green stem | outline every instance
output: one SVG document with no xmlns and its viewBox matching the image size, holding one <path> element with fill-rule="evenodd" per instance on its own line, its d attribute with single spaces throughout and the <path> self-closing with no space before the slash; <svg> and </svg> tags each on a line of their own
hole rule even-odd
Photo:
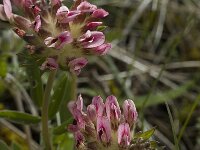
<svg viewBox="0 0 200 150">
<path fill-rule="evenodd" d="M 195 100 L 189 113 L 188 114 L 188 115 L 185 121 L 183 126 L 180 131 L 178 137 L 178 141 L 179 143 L 181 139 L 188 124 L 192 116 L 192 115 L 197 107 L 199 103 L 200 99 L 200 93 Z"/>
<path fill-rule="evenodd" d="M 72 78 L 72 85 L 71 94 L 71 98 L 74 100 L 76 100 L 77 96 L 77 76 L 75 74 L 71 74 Z"/>
<path fill-rule="evenodd" d="M 54 70 L 50 72 L 49 76 L 45 90 L 44 97 L 43 97 L 42 114 L 42 136 L 45 147 L 44 149 L 47 150 L 52 150 L 52 147 L 49 134 L 48 121 L 48 109 L 50 97 L 50 95 L 53 84 L 56 73 L 56 70 Z"/>
</svg>

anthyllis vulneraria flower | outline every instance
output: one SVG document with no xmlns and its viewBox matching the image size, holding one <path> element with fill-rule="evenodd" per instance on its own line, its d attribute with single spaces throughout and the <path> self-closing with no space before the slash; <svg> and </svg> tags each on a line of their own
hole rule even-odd
<svg viewBox="0 0 200 150">
<path fill-rule="evenodd" d="M 99 96 L 94 97 L 91 104 L 87 106 L 87 110 L 83 111 L 83 100 L 81 94 L 76 101 L 71 101 L 68 105 L 69 109 L 72 114 L 74 118 L 74 123 L 68 126 L 68 130 L 74 134 L 76 147 L 79 150 L 106 150 L 104 149 L 111 150 L 132 150 L 142 145 L 136 145 L 139 143 L 133 143 L 134 135 L 134 128 L 137 121 L 138 114 L 135 105 L 133 101 L 129 99 L 124 101 L 122 111 L 115 96 L 111 95 L 106 98 L 106 102 L 104 103 L 102 98 Z M 149 145 L 143 145 L 143 149 L 148 148 Z"/>
<path fill-rule="evenodd" d="M 109 15 L 109 13 L 103 9 L 97 7 L 97 6 L 90 3 L 86 0 L 75 0 L 72 5 L 70 9 L 62 4 L 61 0 L 50 0 L 50 2 L 43 0 L 35 1 L 37 0 L 14 0 L 12 1 L 15 6 L 23 12 L 21 16 L 13 13 L 10 0 L 3 0 L 3 5 L 0 4 L 0 20 L 8 22 L 12 25 L 15 32 L 28 43 L 27 47 L 32 55 L 35 55 L 45 59 L 44 63 L 40 66 L 42 70 L 47 69 L 53 70 L 58 68 L 58 67 L 66 69 L 77 74 L 79 74 L 81 70 L 88 62 L 86 56 L 91 54 L 98 55 L 103 55 L 107 53 L 111 48 L 111 44 L 105 42 L 105 34 L 97 29 L 103 28 L 102 24 L 101 19 Z"/>
</svg>

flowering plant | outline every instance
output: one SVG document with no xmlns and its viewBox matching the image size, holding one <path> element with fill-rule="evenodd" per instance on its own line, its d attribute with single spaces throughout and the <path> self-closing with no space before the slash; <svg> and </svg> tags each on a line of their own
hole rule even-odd
<svg viewBox="0 0 200 150">
<path fill-rule="evenodd" d="M 41 123 L 41 148 L 47 150 L 58 149 L 62 149 L 62 144 L 55 139 L 60 139 L 60 134 L 69 132 L 74 135 L 76 149 L 92 150 L 96 149 L 101 150 L 105 149 L 114 150 L 133 150 L 138 149 L 142 150 L 151 149 L 155 149 L 156 143 L 149 140 L 153 132 L 148 133 L 148 137 L 145 133 L 135 133 L 135 129 L 138 116 L 134 102 L 129 99 L 124 101 L 122 109 L 121 109 L 116 97 L 112 95 L 107 97 L 106 102 L 99 96 L 94 97 L 91 104 L 84 110 L 83 100 L 80 94 L 76 101 L 69 102 L 68 107 L 73 117 L 74 122 L 70 121 L 60 121 L 61 111 L 62 105 L 67 105 L 67 101 L 64 101 L 66 94 L 69 99 L 76 99 L 76 76 L 80 74 L 81 70 L 88 62 L 87 57 L 93 55 L 106 55 L 111 48 L 111 44 L 106 42 L 101 19 L 108 16 L 108 12 L 90 3 L 86 0 L 75 0 L 70 8 L 66 6 L 59 0 L 50 0 L 50 2 L 43 0 L 39 1 L 33 0 L 12 0 L 13 7 L 22 11 L 21 15 L 15 14 L 12 7 L 10 0 L 3 0 L 3 4 L 0 4 L 0 20 L 10 25 L 15 33 L 27 43 L 26 47 L 26 51 L 21 54 L 25 56 L 30 65 L 27 68 L 27 73 L 31 80 L 36 84 L 31 89 L 32 97 L 30 98 L 26 91 L 21 87 L 26 99 L 37 100 L 38 110 L 41 111 L 41 116 L 14 111 L 1 111 L 0 116 L 15 122 L 23 124 L 32 124 Z M 31 142 L 30 128 L 26 128 L 29 149 L 32 149 Z M 41 76 L 46 71 L 49 76 L 44 89 L 43 83 Z M 70 72 L 69 76 L 64 75 L 56 76 L 59 69 Z M 55 87 L 53 89 L 54 81 L 58 77 Z M 54 122 L 56 119 L 58 126 L 55 127 Z M 6 78 L 14 80 L 11 75 Z M 64 141 L 67 141 L 68 137 L 64 137 Z M 68 87 L 70 81 L 72 86 Z"/>
<path fill-rule="evenodd" d="M 74 135 L 76 143 L 76 148 L 81 150 L 84 149 L 86 150 L 91 149 L 91 150 L 95 149 L 102 150 L 106 149 L 113 150 L 130 150 L 141 149 L 139 150 L 148 149 L 153 149 L 155 148 L 149 140 L 148 142 L 148 138 L 145 140 L 141 137 L 135 135 L 134 131 L 138 116 L 137 111 L 135 105 L 133 101 L 129 99 L 124 101 L 122 112 L 121 110 L 116 97 L 112 95 L 107 97 L 104 105 L 103 99 L 99 96 L 94 97 L 91 104 L 87 106 L 87 109 L 84 113 L 83 108 L 83 100 L 80 94 L 77 101 L 71 101 L 68 105 L 70 111 L 74 118 L 74 123 L 68 126 L 68 130 L 72 132 Z"/>
</svg>

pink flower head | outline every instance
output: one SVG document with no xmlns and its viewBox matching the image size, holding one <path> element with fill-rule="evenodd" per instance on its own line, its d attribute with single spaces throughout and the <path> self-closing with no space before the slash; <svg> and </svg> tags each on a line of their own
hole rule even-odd
<svg viewBox="0 0 200 150">
<path fill-rule="evenodd" d="M 129 100 L 125 100 L 123 106 L 123 111 L 126 122 L 129 123 L 130 127 L 132 127 L 132 125 L 136 122 L 138 114 L 137 115 L 137 111 L 134 103 L 132 100 L 128 99 Z"/>
<path fill-rule="evenodd" d="M 111 140 L 111 127 L 110 122 L 108 118 L 104 116 L 97 116 L 97 135 L 99 139 L 99 140 L 105 144 L 109 144 Z"/>
<path fill-rule="evenodd" d="M 117 128 L 118 124 L 118 123 L 120 120 L 121 115 L 121 111 L 117 100 L 115 96 L 111 95 L 112 96 L 108 96 L 106 100 L 105 107 L 106 105 L 106 113 L 108 118 L 111 122 L 115 130 Z"/>
<path fill-rule="evenodd" d="M 39 30 L 41 27 L 41 22 L 40 15 L 38 15 L 35 19 L 35 20 L 32 24 L 35 31 L 38 32 L 39 32 Z"/>
<path fill-rule="evenodd" d="M 78 16 L 80 13 L 80 11 L 69 11 L 69 9 L 65 6 L 61 6 L 57 11 L 56 15 L 58 20 L 58 22 L 63 23 L 68 23 L 74 20 L 76 16 Z"/>
<path fill-rule="evenodd" d="M 77 58 L 70 61 L 68 65 L 70 69 L 70 71 L 78 75 L 80 74 L 82 68 L 88 63 L 87 59 L 83 58 L 85 57 L 79 57 L 81 58 Z"/>
<path fill-rule="evenodd" d="M 78 7 L 77 5 L 77 10 L 79 10 L 79 11 L 87 13 L 88 12 L 92 12 L 96 10 L 97 8 L 97 6 L 95 5 L 93 5 L 86 1 L 84 1 L 80 3 Z"/>
<path fill-rule="evenodd" d="M 94 52 L 99 55 L 103 55 L 107 54 L 110 49 L 112 48 L 112 45 L 110 43 L 107 43 L 103 44 L 95 48 L 94 47 Z"/>
<path fill-rule="evenodd" d="M 87 29 L 90 30 L 96 29 L 98 26 L 102 25 L 102 22 L 89 22 L 86 26 Z"/>
<path fill-rule="evenodd" d="M 95 96 L 94 98 L 93 96 L 92 103 L 95 107 L 96 108 L 96 112 L 97 116 L 102 116 L 104 111 L 105 105 L 103 102 L 103 99 L 99 96 Z"/>
<path fill-rule="evenodd" d="M 6 15 L 7 18 L 10 19 L 11 19 L 12 15 L 13 16 L 11 3 L 10 0 L 3 0 L 4 11 Z"/>
<path fill-rule="evenodd" d="M 45 62 L 41 65 L 40 69 L 43 70 L 48 69 L 52 70 L 56 70 L 58 67 L 58 65 L 55 59 L 53 58 L 47 58 Z"/>
<path fill-rule="evenodd" d="M 65 31 L 63 32 L 55 38 L 51 37 L 46 38 L 44 42 L 46 46 L 47 45 L 49 47 L 53 47 L 57 49 L 59 49 L 63 48 L 65 44 L 68 44 L 72 42 L 73 40 L 69 31 Z"/>
<path fill-rule="evenodd" d="M 84 48 L 93 48 L 97 47 L 101 45 L 105 42 L 105 36 L 102 32 L 96 31 L 92 31 L 88 30 L 86 33 L 81 36 L 78 40 L 81 44 L 83 47 Z"/>
<path fill-rule="evenodd" d="M 127 148 L 130 144 L 131 140 L 131 136 L 129 124 L 127 123 L 123 123 L 119 125 L 118 130 L 118 143 L 120 147 Z"/>
<path fill-rule="evenodd" d="M 109 15 L 109 13 L 103 9 L 97 9 L 93 12 L 92 16 L 96 18 L 103 18 Z"/>
</svg>

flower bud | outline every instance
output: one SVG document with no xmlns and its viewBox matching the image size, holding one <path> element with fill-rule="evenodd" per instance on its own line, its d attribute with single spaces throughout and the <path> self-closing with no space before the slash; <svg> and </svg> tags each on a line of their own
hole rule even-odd
<svg viewBox="0 0 200 150">
<path fill-rule="evenodd" d="M 87 110 L 87 114 L 91 121 L 94 122 L 96 121 L 96 117 L 97 113 L 96 114 L 96 109 L 95 105 L 91 104 L 89 106 L 88 104 Z"/>
<path fill-rule="evenodd" d="M 109 13 L 103 9 L 97 9 L 93 12 L 92 16 L 96 18 L 103 18 L 109 15 Z"/>
<path fill-rule="evenodd" d="M 108 118 L 111 122 L 112 126 L 112 128 L 116 130 L 118 126 L 118 124 L 120 120 L 121 115 L 121 111 L 117 100 L 115 96 L 111 95 L 112 96 L 108 96 L 106 100 L 105 107 L 106 105 L 106 113 Z"/>
<path fill-rule="evenodd" d="M 105 105 L 103 102 L 103 99 L 99 96 L 95 96 L 92 100 L 92 104 L 95 106 L 96 110 L 97 117 L 98 116 L 102 116 L 104 111 Z"/>
<path fill-rule="evenodd" d="M 95 28 L 99 26 L 102 25 L 102 22 L 89 22 L 86 26 L 87 29 L 90 30 L 97 29 Z"/>
<path fill-rule="evenodd" d="M 127 123 L 123 123 L 119 125 L 118 130 L 118 142 L 119 146 L 123 148 L 127 148 L 130 144 L 131 140 L 131 136 L 129 124 Z"/>
<path fill-rule="evenodd" d="M 76 126 L 77 124 L 79 128 L 85 128 L 85 121 L 84 119 L 85 115 L 82 110 L 83 104 L 83 100 L 81 96 L 80 94 L 77 100 L 78 101 L 73 101 L 69 102 L 68 107 L 71 113 L 76 121 Z"/>
<path fill-rule="evenodd" d="M 97 9 L 97 6 L 95 5 L 93 5 L 86 1 L 82 1 L 84 2 L 81 2 L 79 6 L 77 6 L 77 10 L 81 11 L 82 12 L 86 12 L 84 13 L 88 12 L 92 12 Z"/>
<path fill-rule="evenodd" d="M 135 122 L 136 122 L 138 114 L 137 115 L 137 111 L 134 103 L 132 100 L 128 99 L 129 100 L 125 100 L 123 106 L 123 111 L 126 122 L 130 124 L 129 125 L 131 128 Z"/>
<path fill-rule="evenodd" d="M 97 135 L 99 140 L 105 145 L 109 145 L 109 144 L 111 141 L 111 127 L 110 122 L 108 118 L 104 116 L 97 116 Z"/>
</svg>

